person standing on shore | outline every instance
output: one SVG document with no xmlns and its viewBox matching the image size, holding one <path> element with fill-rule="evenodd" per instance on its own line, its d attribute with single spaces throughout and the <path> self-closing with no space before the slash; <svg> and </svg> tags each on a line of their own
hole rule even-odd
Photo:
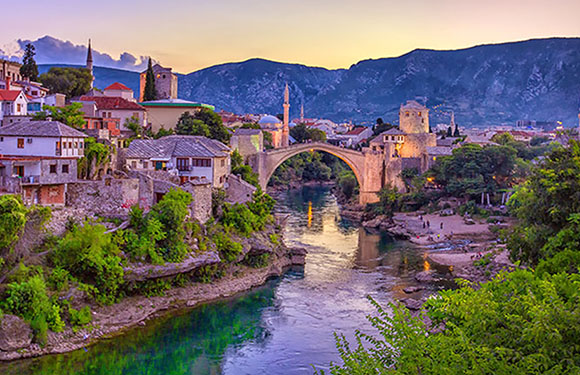
<svg viewBox="0 0 580 375">
<path fill-rule="evenodd" d="M 440 228 L 442 231 L 443 227 L 443 222 L 441 222 L 440 224 Z"/>
</svg>

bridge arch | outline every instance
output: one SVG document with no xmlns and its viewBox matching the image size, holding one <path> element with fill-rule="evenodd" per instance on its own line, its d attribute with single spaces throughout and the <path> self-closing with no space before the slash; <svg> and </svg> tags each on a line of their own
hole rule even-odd
<svg viewBox="0 0 580 375">
<path fill-rule="evenodd" d="M 327 143 L 317 142 L 313 143 L 296 144 L 289 147 L 270 150 L 263 152 L 259 177 L 262 189 L 266 189 L 267 184 L 277 168 L 284 162 L 292 157 L 304 152 L 321 151 L 333 155 L 346 163 L 353 172 L 361 190 L 363 187 L 364 165 L 364 156 L 361 152 L 331 145 Z"/>
</svg>

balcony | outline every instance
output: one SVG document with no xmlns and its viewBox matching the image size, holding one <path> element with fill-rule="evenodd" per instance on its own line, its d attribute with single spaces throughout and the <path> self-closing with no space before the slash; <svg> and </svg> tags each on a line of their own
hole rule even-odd
<svg viewBox="0 0 580 375">
<path fill-rule="evenodd" d="M 23 185 L 27 185 L 38 184 L 40 183 L 40 176 L 38 175 L 30 175 L 28 176 L 20 177 L 22 186 Z"/>
<path fill-rule="evenodd" d="M 192 166 L 188 165 L 178 165 L 177 168 L 178 171 L 183 172 L 188 172 L 192 170 Z"/>
</svg>

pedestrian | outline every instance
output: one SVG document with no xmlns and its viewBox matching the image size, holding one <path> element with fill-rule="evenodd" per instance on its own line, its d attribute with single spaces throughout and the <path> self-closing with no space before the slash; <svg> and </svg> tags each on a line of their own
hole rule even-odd
<svg viewBox="0 0 580 375">
<path fill-rule="evenodd" d="M 430 222 L 431 221 L 427 220 L 427 228 L 430 228 Z"/>
<path fill-rule="evenodd" d="M 441 222 L 440 225 L 440 229 L 443 229 L 443 222 Z"/>
<path fill-rule="evenodd" d="M 426 225 L 424 221 L 422 224 L 423 229 L 427 228 L 426 227 Z"/>
</svg>

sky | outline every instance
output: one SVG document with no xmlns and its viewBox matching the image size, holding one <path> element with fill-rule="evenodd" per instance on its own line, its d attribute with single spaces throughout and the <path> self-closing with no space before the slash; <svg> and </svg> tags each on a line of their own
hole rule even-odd
<svg viewBox="0 0 580 375">
<path fill-rule="evenodd" d="M 363 59 L 399 56 L 416 48 L 455 49 L 484 44 L 548 37 L 580 37 L 580 0 L 286 0 L 162 0 L 101 0 L 97 1 L 43 0 L 27 0 L 18 3 L 18 14 L 26 15 L 24 23 L 21 16 L 3 17 L 0 48 L 6 56 L 18 49 L 17 40 L 34 40 L 49 35 L 59 40 L 71 42 L 70 46 L 84 45 L 91 37 L 94 49 L 124 63 L 140 67 L 142 57 L 149 56 L 180 73 L 186 73 L 217 64 L 259 57 L 277 61 L 298 63 L 329 68 L 346 68 Z"/>
</svg>

